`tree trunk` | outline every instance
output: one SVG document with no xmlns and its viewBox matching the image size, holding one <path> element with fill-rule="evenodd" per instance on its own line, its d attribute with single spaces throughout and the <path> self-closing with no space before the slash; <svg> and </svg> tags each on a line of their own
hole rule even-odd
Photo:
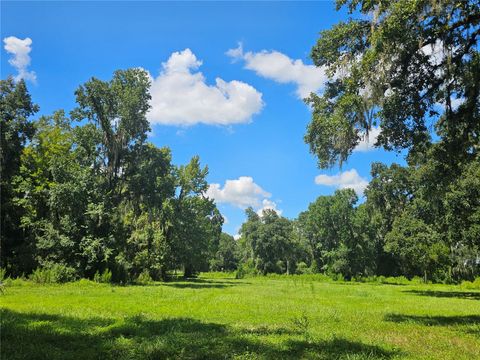
<svg viewBox="0 0 480 360">
<path fill-rule="evenodd" d="M 185 264 L 184 267 L 184 278 L 188 278 L 193 277 L 194 273 L 194 271 L 193 267 L 189 264 Z"/>
</svg>

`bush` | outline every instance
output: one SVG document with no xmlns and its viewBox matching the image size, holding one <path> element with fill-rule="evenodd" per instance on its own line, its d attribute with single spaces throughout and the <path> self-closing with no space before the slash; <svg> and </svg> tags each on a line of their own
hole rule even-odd
<svg viewBox="0 0 480 360">
<path fill-rule="evenodd" d="M 105 269 L 103 273 L 100 273 L 97 271 L 94 276 L 94 281 L 98 283 L 110 283 L 112 278 L 112 273 L 109 269 Z"/>
<path fill-rule="evenodd" d="M 297 274 L 310 274 L 312 273 L 312 269 L 308 267 L 308 265 L 304 262 L 300 262 L 297 264 L 296 273 Z"/>
<path fill-rule="evenodd" d="M 4 268 L 0 268 L 0 282 L 4 282 L 5 279 L 6 281 L 6 276 L 5 278 L 6 273 L 6 269 Z"/>
<path fill-rule="evenodd" d="M 50 269 L 42 268 L 38 268 L 34 270 L 34 271 L 29 277 L 29 279 L 38 284 L 44 284 L 51 283 L 52 281 L 52 276 L 51 271 Z"/>
<path fill-rule="evenodd" d="M 31 274 L 29 278 L 34 282 L 39 284 L 58 283 L 64 283 L 74 281 L 77 279 L 77 275 L 75 269 L 71 267 L 61 264 L 53 264 L 43 268 L 38 268 Z"/>
<path fill-rule="evenodd" d="M 257 270 L 256 272 L 255 266 L 252 260 L 251 259 L 246 262 L 240 265 L 238 269 L 235 274 L 235 278 L 237 279 L 241 279 L 248 275 L 251 276 L 257 275 Z"/>
<path fill-rule="evenodd" d="M 147 285 L 153 282 L 153 280 L 150 275 L 148 271 L 149 270 L 144 270 L 137 278 L 135 282 L 138 284 L 145 285 Z"/>
<path fill-rule="evenodd" d="M 480 290 L 480 277 L 476 277 L 474 281 L 462 281 L 461 286 L 462 288 L 469 289 Z"/>
</svg>

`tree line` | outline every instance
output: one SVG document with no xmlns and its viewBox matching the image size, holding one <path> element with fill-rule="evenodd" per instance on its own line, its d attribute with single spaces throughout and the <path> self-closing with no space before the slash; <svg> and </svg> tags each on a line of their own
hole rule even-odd
<svg viewBox="0 0 480 360">
<path fill-rule="evenodd" d="M 337 9 L 346 8 L 349 18 L 322 32 L 310 53 L 315 65 L 322 68 L 330 78 L 321 94 L 312 93 L 306 100 L 312 110 L 312 117 L 304 138 L 322 169 L 347 161 L 354 148 L 375 128 L 380 131 L 375 145 L 391 151 L 405 151 L 407 165 L 373 163 L 371 167 L 372 180 L 365 191 L 365 201 L 358 205 L 357 197 L 352 190 L 339 190 L 333 196 L 321 196 L 292 222 L 270 211 L 259 217 L 249 208 L 238 245 L 239 261 L 245 270 L 263 273 L 305 271 L 341 274 L 347 278 L 375 275 L 390 275 L 419 276 L 437 281 L 453 281 L 472 278 L 480 274 L 480 57 L 478 50 L 478 39 L 480 35 L 480 8 L 476 0 L 448 0 L 440 2 L 428 0 L 367 1 L 359 0 L 337 0 Z"/>
<path fill-rule="evenodd" d="M 297 268 L 343 275 L 348 278 L 373 275 L 390 275 L 419 276 L 438 281 L 453 281 L 472 278 L 480 274 L 480 59 L 478 44 L 480 33 L 480 8 L 477 0 L 446 0 L 441 2 L 429 0 L 336 0 L 337 10 L 344 7 L 350 16 L 322 33 L 310 52 L 314 64 L 323 69 L 329 78 L 321 94 L 312 93 L 305 101 L 312 107 L 312 117 L 304 137 L 321 169 L 344 163 L 358 144 L 376 127 L 379 132 L 375 145 L 390 151 L 406 152 L 406 166 L 373 163 L 371 169 L 372 179 L 365 192 L 365 201 L 356 207 L 357 197 L 352 190 L 339 190 L 332 196 L 322 196 L 288 226 L 286 220 L 272 213 L 259 217 L 247 210 L 248 221 L 242 226 L 241 259 L 260 272 L 290 272 Z"/>
<path fill-rule="evenodd" d="M 195 157 L 186 165 L 176 166 L 172 164 L 170 149 L 157 147 L 146 141 L 149 124 L 146 117 L 150 101 L 148 76 L 143 70 L 131 69 L 124 71 L 116 71 L 110 81 L 103 81 L 93 78 L 78 88 L 75 94 L 77 106 L 68 116 L 61 109 L 50 116 L 42 116 L 36 121 L 29 120 L 38 110 L 38 106 L 33 103 L 23 80 L 17 83 L 10 78 L 0 82 L 2 167 L 1 192 L 1 264 L 11 276 L 29 274 L 36 268 L 54 269 L 68 278 L 84 277 L 92 278 L 98 273 L 110 272 L 114 282 L 126 282 L 146 273 L 153 279 L 163 279 L 171 269 L 183 269 L 186 276 L 208 268 L 208 255 L 220 236 L 223 219 L 212 200 L 203 196 L 208 186 L 206 179 L 208 168 L 201 166 L 199 158 Z"/>
<path fill-rule="evenodd" d="M 11 276 L 28 275 L 36 269 L 54 269 L 67 279 L 109 273 L 112 281 L 127 282 L 140 276 L 164 280 L 172 270 L 182 270 L 187 277 L 204 270 L 236 270 L 240 273 L 289 273 L 320 272 L 347 278 L 386 275 L 420 276 L 433 281 L 459 281 L 480 275 L 480 58 L 478 50 L 480 31 L 480 8 L 475 0 L 448 0 L 440 2 L 428 0 L 337 0 L 337 8 L 346 7 L 351 18 L 322 32 L 311 53 L 315 65 L 324 69 L 329 78 L 321 94 L 311 94 L 306 100 L 313 111 L 305 138 L 321 169 L 344 163 L 358 144 L 376 127 L 380 131 L 375 146 L 406 153 L 406 166 L 372 163 L 370 180 L 362 204 L 352 189 L 337 190 L 334 195 L 320 197 L 295 219 L 286 219 L 270 209 L 259 215 L 249 208 L 238 240 L 221 232 L 223 220 L 213 200 L 206 197 L 208 168 L 201 166 L 198 156 L 182 166 L 172 165 L 170 149 L 157 147 L 147 141 L 149 126 L 146 116 L 150 101 L 148 75 L 141 69 L 117 70 L 110 81 L 89 80 L 75 91 L 77 107 L 68 114 L 61 110 L 32 122 L 39 108 L 32 100 L 23 81 L 15 82 L 10 78 L 0 81 L 1 143 L 1 264 Z"/>
</svg>

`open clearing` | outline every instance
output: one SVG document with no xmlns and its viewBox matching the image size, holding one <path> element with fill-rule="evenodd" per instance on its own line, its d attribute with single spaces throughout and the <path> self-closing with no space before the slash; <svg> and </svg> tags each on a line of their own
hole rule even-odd
<svg viewBox="0 0 480 360">
<path fill-rule="evenodd" d="M 30 285 L 8 287 L 1 297 L 1 359 L 297 359 L 480 359 L 480 292 L 444 285 L 388 285 L 314 281 L 300 276 L 272 278 L 250 278 L 239 280 L 220 278 L 209 278 L 205 276 L 193 281 L 183 281 L 124 287 L 84 282 L 61 285 Z"/>
</svg>

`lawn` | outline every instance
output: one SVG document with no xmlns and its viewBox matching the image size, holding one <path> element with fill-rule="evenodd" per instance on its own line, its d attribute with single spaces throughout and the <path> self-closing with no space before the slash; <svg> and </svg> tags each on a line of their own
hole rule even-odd
<svg viewBox="0 0 480 360">
<path fill-rule="evenodd" d="M 210 278 L 206 275 L 194 281 L 181 281 L 140 286 L 113 286 L 82 281 L 63 285 L 37 285 L 9 286 L 1 297 L 1 359 L 9 359 L 277 359 L 480 359 L 480 292 L 447 285 L 388 285 L 314 281 L 306 277 L 250 278 L 239 280 L 224 278 Z"/>
</svg>

